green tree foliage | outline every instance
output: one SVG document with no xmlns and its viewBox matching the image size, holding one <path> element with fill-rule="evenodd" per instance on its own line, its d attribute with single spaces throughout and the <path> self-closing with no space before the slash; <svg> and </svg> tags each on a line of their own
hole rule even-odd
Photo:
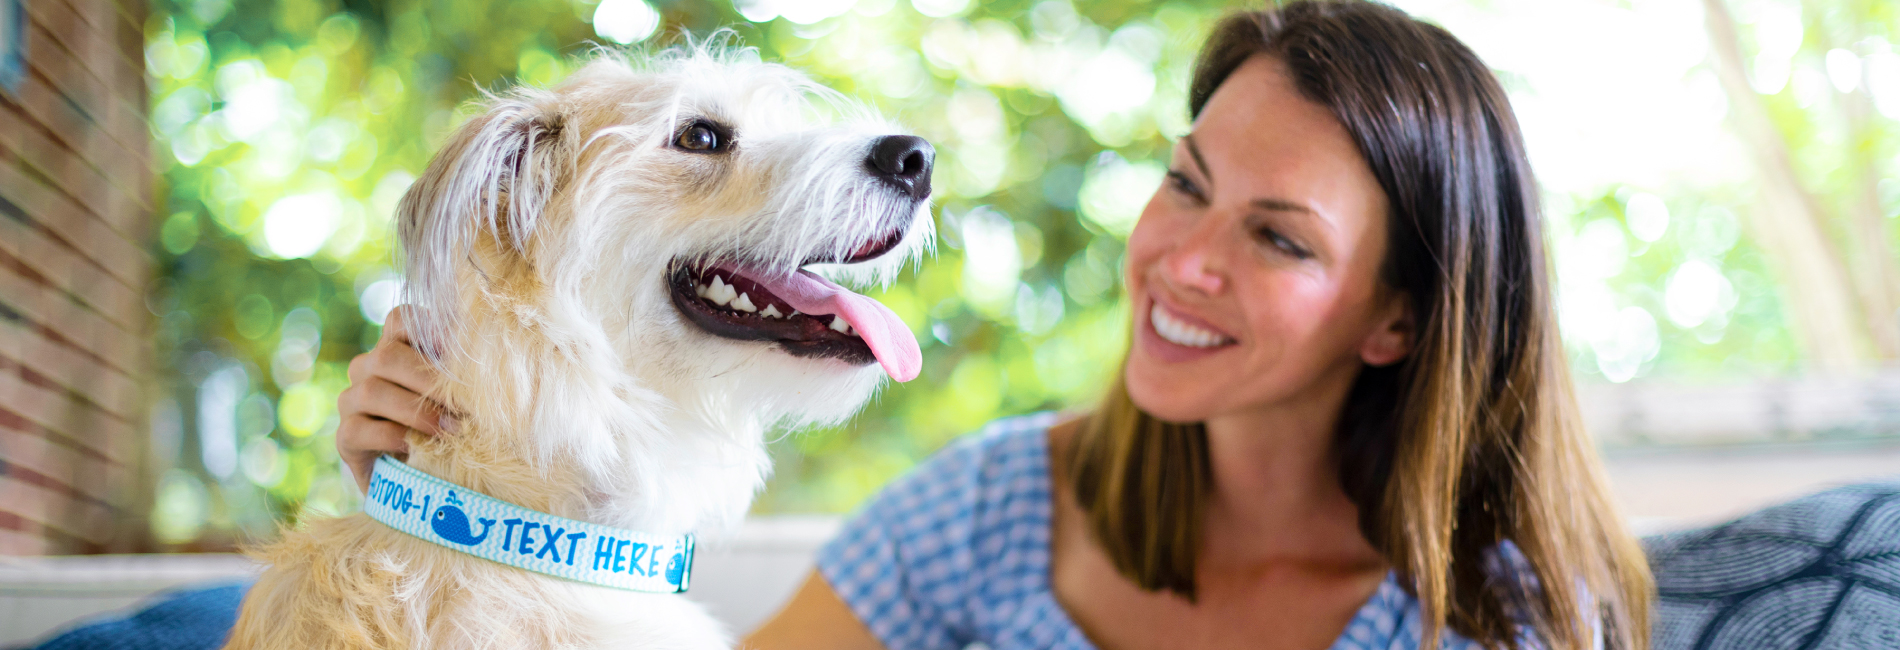
<svg viewBox="0 0 1900 650">
<path fill-rule="evenodd" d="M 1165 168 L 1169 139 L 1188 130 L 1184 88 L 1200 36 L 1226 3 L 1197 0 L 808 0 L 597 0 L 468 1 L 160 0 L 146 29 L 154 137 L 166 157 L 159 242 L 165 277 L 150 290 L 163 371 L 153 425 L 162 477 L 155 531 L 168 544 L 218 546 L 308 512 L 343 512 L 355 506 L 332 449 L 347 360 L 373 343 L 396 292 L 391 214 L 397 200 L 481 90 L 557 81 L 596 45 L 640 41 L 636 49 L 730 26 L 738 40 L 885 111 L 939 146 L 939 255 L 878 296 L 913 326 L 925 351 L 924 375 L 916 382 L 891 388 L 846 428 L 787 435 L 773 442 L 780 469 L 759 507 L 768 511 L 843 511 L 952 437 L 1001 415 L 1086 405 L 1115 370 L 1126 341 L 1128 313 L 1118 291 L 1124 238 Z M 1748 173 L 1724 173 L 1726 149 L 1681 156 L 1720 168 L 1716 174 L 1683 173 L 1684 165 L 1626 176 L 1615 157 L 1580 155 L 1588 138 L 1564 138 L 1566 120 L 1579 120 L 1561 66 L 1530 55 L 1540 48 L 1503 37 L 1541 19 L 1557 30 L 1568 17 L 1532 5 L 1631 18 L 1699 34 L 1703 24 L 1647 3 L 1419 1 L 1405 7 L 1449 26 L 1496 66 L 1519 107 L 1547 186 L 1566 328 L 1581 376 L 1620 382 L 1651 373 L 1682 377 L 1791 371 L 1806 353 L 1783 319 L 1786 294 L 1743 217 L 1755 209 Z M 1893 119 L 1900 109 L 1899 77 L 1891 6 L 1869 2 L 1809 9 L 1779 0 L 1755 0 L 1740 13 L 1749 49 L 1790 70 L 1786 89 L 1763 89 L 1774 123 L 1794 149 L 1804 180 L 1829 202 L 1861 190 L 1849 176 L 1894 157 Z M 1831 132 L 1833 100 L 1802 85 L 1845 64 L 1845 50 L 1879 102 L 1851 159 Z M 1690 117 L 1719 132 L 1727 110 L 1701 46 L 1691 46 L 1657 80 L 1708 99 Z M 1875 209 L 1893 215 L 1900 185 L 1879 183 Z M 1806 29 L 1774 31 L 1789 6 Z"/>
</svg>

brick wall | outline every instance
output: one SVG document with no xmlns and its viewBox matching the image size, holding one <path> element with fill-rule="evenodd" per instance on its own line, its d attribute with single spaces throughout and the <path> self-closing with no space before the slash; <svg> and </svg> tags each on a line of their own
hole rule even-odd
<svg viewBox="0 0 1900 650">
<path fill-rule="evenodd" d="M 137 0 L 24 0 L 24 73 L 11 88 L 0 88 L 0 555 L 57 554 L 143 550 L 148 527 L 143 519 L 151 498 L 144 463 L 146 408 L 141 386 L 151 361 L 148 315 L 142 293 L 154 266 L 147 248 L 155 166 L 145 120 L 146 94 L 142 35 L 147 9 Z M 0 0 L 0 10 L 13 9 L 20 0 Z"/>
</svg>

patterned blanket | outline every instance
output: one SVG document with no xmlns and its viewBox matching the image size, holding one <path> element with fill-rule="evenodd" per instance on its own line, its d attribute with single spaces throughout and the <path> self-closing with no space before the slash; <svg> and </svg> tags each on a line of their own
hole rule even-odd
<svg viewBox="0 0 1900 650">
<path fill-rule="evenodd" d="M 1658 650 L 1810 650 L 1900 648 L 1900 481 L 1842 487 L 1769 508 L 1718 526 L 1645 539 L 1660 594 L 1652 647 Z"/>
</svg>

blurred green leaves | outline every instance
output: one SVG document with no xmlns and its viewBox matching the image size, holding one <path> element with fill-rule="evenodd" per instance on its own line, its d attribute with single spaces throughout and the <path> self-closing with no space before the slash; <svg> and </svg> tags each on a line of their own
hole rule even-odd
<svg viewBox="0 0 1900 650">
<path fill-rule="evenodd" d="M 938 145 L 939 254 L 878 296 L 916 330 L 927 360 L 919 381 L 890 388 L 850 426 L 777 438 L 778 473 L 758 507 L 768 511 L 843 511 L 949 439 L 1004 414 L 1087 405 L 1116 369 L 1129 325 L 1118 291 L 1125 238 L 1165 170 L 1171 138 L 1189 129 L 1184 93 L 1202 34 L 1228 4 L 1209 0 L 736 0 L 503 0 L 448 3 L 303 0 L 160 0 L 145 30 L 153 136 L 166 160 L 156 246 L 165 271 L 150 293 L 164 382 L 152 425 L 161 467 L 155 532 L 172 545 L 217 547 L 310 510 L 332 512 L 354 507 L 334 453 L 335 405 L 349 359 L 374 343 L 398 290 L 390 219 L 398 199 L 481 90 L 558 81 L 595 44 L 662 42 L 731 26 L 739 41 L 880 109 Z M 1585 380 L 1788 372 L 1803 355 L 1788 328 L 1775 273 L 1748 231 L 1752 197 L 1746 176 L 1733 174 L 1734 147 L 1674 147 L 1668 157 L 1603 148 L 1604 132 L 1639 139 L 1681 131 L 1719 140 L 1725 108 L 1707 73 L 1680 8 L 1589 0 L 1526 2 L 1415 0 L 1401 6 L 1450 27 L 1498 68 L 1518 107 L 1546 186 L 1564 332 Z M 1806 169 L 1831 193 L 1855 192 L 1827 116 L 1830 78 L 1896 69 L 1891 8 L 1810 20 L 1791 32 L 1770 16 L 1797 2 L 1750 0 L 1746 13 L 1763 94 Z M 1568 50 L 1519 35 L 1567 33 L 1580 16 L 1663 36 Z M 1882 90 L 1874 159 L 1892 165 L 1894 90 Z M 1820 33 L 1842 23 L 1859 29 L 1860 40 L 1820 49 Z M 1876 200 L 1888 216 L 1900 211 L 1900 183 L 1888 183 Z"/>
</svg>

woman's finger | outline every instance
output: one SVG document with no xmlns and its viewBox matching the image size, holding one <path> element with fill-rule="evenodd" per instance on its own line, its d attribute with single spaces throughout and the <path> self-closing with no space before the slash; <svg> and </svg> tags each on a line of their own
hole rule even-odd
<svg viewBox="0 0 1900 650">
<path fill-rule="evenodd" d="M 426 394 L 436 383 L 438 376 L 433 366 L 416 350 L 407 344 L 385 341 L 369 352 L 352 361 L 351 382 L 363 381 L 371 377 L 377 377 L 399 385 L 417 394 Z M 363 364 L 362 368 L 356 368 L 359 362 Z"/>
<path fill-rule="evenodd" d="M 411 306 L 401 305 L 392 310 L 376 347 L 353 362 L 351 368 L 351 381 L 362 381 L 369 376 L 377 376 L 402 386 L 417 394 L 428 395 L 439 380 L 439 374 L 435 366 L 421 353 L 408 333 L 407 315 L 413 313 Z"/>
<path fill-rule="evenodd" d="M 402 388 L 380 380 L 373 379 L 365 382 L 354 384 L 340 394 L 338 407 L 340 423 L 337 439 L 339 449 L 355 449 L 362 448 L 387 451 L 404 444 L 399 435 L 391 441 L 383 438 L 356 438 L 364 432 L 350 427 L 360 418 L 391 423 L 400 429 L 413 429 L 428 434 L 436 428 L 426 410 L 420 411 L 415 407 L 416 397 Z"/>
<path fill-rule="evenodd" d="M 383 454 L 404 455 L 408 450 L 404 436 L 408 428 L 395 422 L 358 414 L 343 418 L 337 431 L 336 442 L 340 458 L 349 466 L 360 487 L 367 492 L 374 460 Z"/>
<path fill-rule="evenodd" d="M 378 345 L 380 346 L 382 341 L 393 341 L 408 345 L 412 343 L 412 339 L 408 330 L 407 319 L 412 307 L 408 305 L 396 305 L 386 316 L 380 336 Z"/>
<path fill-rule="evenodd" d="M 353 384 L 347 392 L 352 393 L 349 404 L 343 404 L 343 397 L 339 396 L 339 412 L 364 415 L 394 422 L 432 436 L 441 432 L 443 409 L 432 401 L 402 386 L 379 377 L 372 377 L 359 384 Z"/>
</svg>

